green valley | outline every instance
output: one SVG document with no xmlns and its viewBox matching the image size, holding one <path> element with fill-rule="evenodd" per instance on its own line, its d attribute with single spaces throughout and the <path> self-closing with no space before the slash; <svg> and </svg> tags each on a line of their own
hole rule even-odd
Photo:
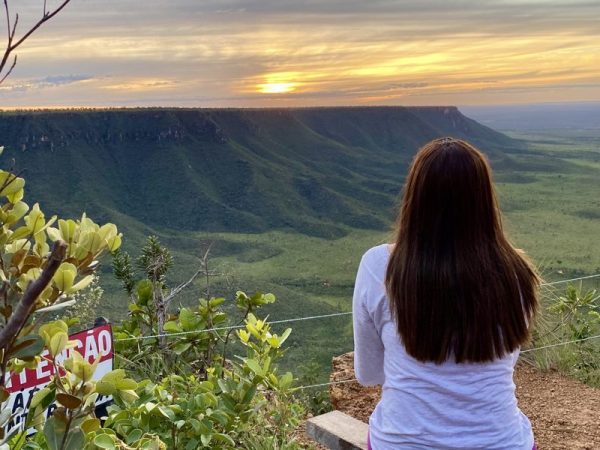
<svg viewBox="0 0 600 450">
<path fill-rule="evenodd" d="M 268 310 L 274 320 L 350 311 L 355 271 L 363 251 L 388 239 L 397 199 L 410 159 L 420 145 L 438 136 L 453 135 L 472 141 L 488 154 L 494 168 L 505 223 L 513 242 L 531 255 L 549 281 L 600 272 L 600 135 L 595 132 L 562 134 L 523 132 L 502 135 L 462 115 L 456 108 L 381 108 L 331 108 L 236 110 L 143 109 L 131 110 L 14 112 L 0 114 L 0 141 L 5 145 L 4 166 L 14 158 L 16 169 L 24 169 L 29 198 L 38 198 L 45 213 L 66 216 L 85 210 L 95 220 L 115 222 L 124 234 L 124 247 L 135 255 L 147 235 L 154 234 L 174 253 L 175 265 L 169 276 L 170 286 L 183 281 L 193 273 L 204 250 L 211 248 L 210 265 L 219 275 L 211 279 L 211 294 L 232 296 L 236 290 L 273 292 L 280 300 Z M 319 368 L 329 365 L 331 356 L 352 348 L 350 315 L 292 323 L 288 364 L 297 365 L 314 359 Z M 106 298 L 99 312 L 117 322 L 126 313 L 126 299 L 107 265 L 101 273 Z M 194 303 L 206 287 L 203 280 L 182 295 L 182 303 Z M 304 353 L 310 347 L 310 359 Z"/>
</svg>

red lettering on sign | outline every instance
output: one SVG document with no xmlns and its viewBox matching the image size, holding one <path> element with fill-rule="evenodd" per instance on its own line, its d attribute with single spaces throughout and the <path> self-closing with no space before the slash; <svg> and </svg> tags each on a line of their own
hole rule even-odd
<svg viewBox="0 0 600 450">
<path fill-rule="evenodd" d="M 91 363 L 100 357 L 100 362 L 108 360 L 112 360 L 114 352 L 113 346 L 111 325 L 103 325 L 92 329 L 80 332 L 70 336 L 69 339 L 73 341 L 77 341 L 77 345 L 73 350 L 78 352 Z M 54 372 L 54 367 L 49 359 L 47 349 L 42 354 L 42 360 L 36 369 L 26 369 L 20 374 L 10 374 L 10 378 L 7 382 L 6 387 L 8 391 L 12 393 L 38 385 L 49 382 Z M 60 355 L 56 356 L 57 361 L 62 361 L 66 358 L 71 350 L 66 350 Z"/>
</svg>

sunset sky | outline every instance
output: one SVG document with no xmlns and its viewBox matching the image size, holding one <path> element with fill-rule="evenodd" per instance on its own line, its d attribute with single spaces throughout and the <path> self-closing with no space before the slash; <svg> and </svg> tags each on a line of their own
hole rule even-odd
<svg viewBox="0 0 600 450">
<path fill-rule="evenodd" d="M 67 8 L 35 34 L 18 52 L 19 62 L 10 78 L 0 88 L 0 108 L 30 106 L 228 106 L 387 105 L 473 105 L 600 100 L 600 1 L 506 0 L 414 0 L 410 1 L 366 0 L 73 0 Z M 20 13 L 21 30 L 40 16 L 43 0 L 11 0 L 13 11 Z"/>
</svg>

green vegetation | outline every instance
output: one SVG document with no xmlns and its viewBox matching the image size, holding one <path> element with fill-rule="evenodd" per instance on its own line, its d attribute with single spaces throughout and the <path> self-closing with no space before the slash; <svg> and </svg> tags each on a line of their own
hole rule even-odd
<svg viewBox="0 0 600 450">
<path fill-rule="evenodd" d="M 553 369 L 558 370 L 595 387 L 600 387 L 600 343 L 593 337 L 600 334 L 600 295 L 596 289 L 584 289 L 581 282 L 574 284 L 569 284 L 558 289 L 545 290 L 544 312 L 540 317 L 535 326 L 533 338 L 533 346 L 541 349 L 534 352 L 523 354 L 524 359 L 543 369 Z M 556 343 L 571 342 L 567 345 L 556 346 Z"/>
<path fill-rule="evenodd" d="M 454 108 L 399 108 L 333 108 L 266 110 L 137 110 L 81 112 L 67 111 L 0 114 L 0 135 L 8 149 L 15 150 L 17 166 L 39 181 L 32 192 L 43 207 L 62 215 L 76 215 L 82 207 L 96 217 L 106 218 L 120 224 L 134 248 L 148 234 L 169 235 L 176 239 L 185 231 L 261 233 L 276 229 L 331 239 L 343 236 L 347 227 L 358 229 L 383 229 L 390 218 L 390 210 L 413 152 L 418 146 L 439 135 L 458 135 L 483 144 L 500 165 L 505 157 L 504 149 L 519 147 L 516 142 L 463 116 Z M 171 248 L 186 247 L 182 239 Z"/>
<path fill-rule="evenodd" d="M 115 268 L 130 298 L 131 317 L 117 328 L 117 336 L 126 339 L 119 342 L 119 355 L 134 378 L 121 368 L 107 372 L 99 379 L 94 378 L 98 364 L 109 355 L 98 350 L 84 355 L 75 349 L 83 344 L 69 340 L 68 324 L 61 320 L 47 322 L 47 313 L 61 312 L 82 298 L 81 291 L 89 288 L 93 303 L 102 297 L 92 285 L 99 258 L 106 252 L 116 253 L 121 244 L 121 235 L 114 224 L 97 225 L 84 214 L 79 221 L 47 219 L 37 203 L 31 208 L 23 201 L 25 180 L 8 171 L 0 171 L 0 274 L 2 298 L 0 339 L 0 450 L 52 450 L 145 449 L 150 450 L 267 448 L 293 450 L 301 448 L 292 435 L 305 410 L 291 397 L 293 376 L 290 372 L 279 376 L 276 363 L 283 353 L 283 345 L 291 333 L 290 327 L 280 335 L 273 333 L 268 322 L 257 318 L 253 313 L 260 307 L 275 301 L 274 295 L 257 293 L 251 297 L 240 291 L 236 292 L 236 306 L 244 312 L 237 333 L 213 328 L 228 321 L 222 308 L 225 298 L 200 299 L 197 309 L 183 308 L 176 312 L 169 311 L 169 302 L 186 284 L 167 292 L 165 277 L 172 264 L 170 252 L 151 236 L 136 262 L 144 277 L 137 282 L 127 254 L 115 254 Z M 42 361 L 47 367 L 48 383 L 40 389 L 31 391 L 26 412 L 23 403 L 11 405 L 9 388 L 14 388 L 24 370 L 42 367 Z M 100 396 L 112 396 L 114 401 L 104 418 L 96 416 L 95 402 Z M 231 357 L 227 350 L 234 340 L 243 351 Z M 141 358 L 153 358 L 154 364 L 140 365 Z M 157 334 L 154 339 L 127 340 Z M 54 403 L 51 416 L 46 412 Z"/>
<path fill-rule="evenodd" d="M 285 166 L 314 170 L 307 182 L 295 178 L 294 171 L 276 181 L 263 178 L 258 189 L 245 169 L 230 180 L 205 171 L 201 182 L 178 176 L 176 160 L 188 151 L 182 146 L 142 165 L 143 154 L 119 155 L 132 170 L 124 177 L 109 178 L 123 167 L 103 153 L 65 154 L 71 144 L 62 146 L 61 158 L 48 157 L 54 148 L 24 148 L 29 162 L 48 158 L 46 171 L 35 172 L 53 189 L 57 170 L 65 164 L 77 176 L 95 177 L 94 193 L 81 177 L 82 190 L 55 187 L 73 199 L 72 205 L 59 204 L 56 209 L 75 209 L 78 200 L 95 199 L 98 213 L 120 218 L 134 235 L 127 248 L 141 247 L 143 233 L 154 231 L 134 263 L 125 251 L 114 254 L 115 278 L 101 276 L 106 295 L 96 285 L 97 256 L 120 248 L 121 236 L 113 224 L 98 226 L 84 214 L 79 221 L 46 219 L 37 203 L 31 209 L 22 202 L 24 179 L 1 171 L 2 271 L 8 301 L 18 305 L 57 257 L 58 264 L 16 333 L 3 342 L 2 370 L 20 371 L 38 363 L 44 343 L 49 351 L 55 369 L 50 384 L 35 396 L 26 422 L 42 431 L 28 441 L 23 433 L 1 437 L 14 448 L 32 449 L 119 448 L 253 448 L 298 449 L 292 435 L 306 407 L 317 413 L 330 407 L 322 390 L 295 393 L 292 373 L 279 373 L 293 367 L 303 385 L 326 381 L 331 357 L 352 348 L 350 315 L 328 317 L 320 320 L 276 323 L 284 319 L 350 311 L 355 269 L 363 251 L 388 239 L 395 194 L 411 153 L 394 154 L 389 147 L 398 136 L 380 129 L 390 111 L 432 121 L 458 112 L 451 110 L 413 110 L 380 108 L 370 122 L 360 122 L 361 110 L 344 110 L 339 122 L 327 124 L 329 110 L 268 111 L 262 115 L 258 130 L 270 130 L 263 137 L 280 150 L 260 157 L 283 175 Z M 562 138 L 517 135 L 514 141 L 463 119 L 474 139 L 487 139 L 494 168 L 509 235 L 539 263 L 547 280 L 600 272 L 600 243 L 590 237 L 598 235 L 600 136 L 569 136 L 569 149 Z M 75 300 L 85 309 L 111 300 L 119 365 L 99 382 L 90 379 L 95 365 L 73 352 L 68 353 L 67 323 L 58 321 L 43 325 L 31 311 L 56 313 L 56 304 L 67 306 Z M 544 315 L 536 328 L 533 346 L 591 337 L 600 330 L 600 297 L 590 288 L 599 282 L 591 279 L 578 287 L 544 287 Z M 530 354 L 525 358 L 543 367 L 556 367 L 596 386 L 600 380 L 597 341 L 587 341 Z M 250 148 L 224 135 L 224 129 L 247 112 L 212 112 L 210 139 L 220 136 L 221 153 Z M 300 134 L 329 144 L 318 151 L 284 150 L 282 142 L 300 128 Z M 219 200 L 208 216 L 194 219 L 192 196 L 208 193 Z M 102 425 L 91 408 L 97 395 L 114 395 L 115 401 Z M 254 189 L 241 204 L 239 185 L 227 199 L 221 189 L 243 180 Z M 200 111 L 169 112 L 143 111 L 135 113 L 172 116 L 181 122 Z M 135 132 L 120 141 L 148 143 L 155 135 Z M 5 307 L 0 312 L 5 318 L 4 335 L 18 309 Z M 144 191 L 131 215 L 127 215 L 127 197 Z M 60 408 L 46 421 L 42 413 L 53 400 Z M 52 254 L 47 240 L 56 242 L 63 256 Z M 272 201 L 256 209 L 246 209 L 249 203 Z M 258 307 L 273 323 L 255 317 Z M 274 292 L 248 296 L 241 290 Z M 67 113 L 40 115 L 48 121 Z M 237 292 L 234 296 L 216 297 L 211 293 Z M 227 210 L 232 217 L 209 216 Z M 98 145 L 91 132 L 81 135 Z M 149 216 L 152 228 L 139 225 Z M 236 332 L 221 327 L 240 324 Z M 69 322 L 75 322 L 78 314 L 72 310 Z M 0 413 L 5 424 L 12 414 Z M 7 390 L 0 388 L 1 399 L 6 400 Z M 41 143 L 54 142 L 46 134 Z M 454 130 L 460 116 L 451 119 Z M 343 120 L 355 120 L 354 129 Z M 66 133 L 64 143 L 75 135 Z M 126 292 L 118 294 L 119 282 Z"/>
<path fill-rule="evenodd" d="M 206 250 L 210 247 L 210 268 L 221 275 L 212 278 L 212 292 L 221 295 L 239 290 L 272 292 L 281 300 L 264 308 L 273 320 L 349 311 L 356 267 L 364 250 L 387 240 L 403 177 L 413 153 L 420 144 L 438 135 L 458 135 L 476 143 L 489 155 L 493 165 L 507 229 L 514 243 L 529 252 L 549 281 L 600 272 L 600 212 L 600 186 L 597 181 L 600 135 L 593 132 L 513 133 L 508 138 L 466 118 L 452 108 L 317 108 L 289 110 L 213 110 L 159 109 L 6 113 L 0 115 L 0 133 L 13 149 L 17 164 L 39 181 L 33 188 L 44 209 L 72 215 L 84 208 L 97 217 L 115 222 L 125 234 L 124 249 L 140 248 L 147 235 L 156 235 L 171 251 L 176 268 L 167 275 L 169 285 L 184 283 L 196 271 Z M 287 367 L 316 364 L 322 369 L 317 381 L 326 381 L 331 356 L 352 349 L 350 315 L 290 324 L 295 331 L 287 342 L 291 349 L 284 358 Z M 118 323 L 125 316 L 128 302 L 107 264 L 101 270 L 101 285 L 105 292 L 101 314 Z M 181 292 L 176 306 L 195 307 L 198 298 L 192 289 Z M 202 276 L 195 281 L 196 288 L 205 289 Z M 599 286 L 592 279 L 585 287 Z M 303 351 L 310 347 L 308 362 Z"/>
</svg>

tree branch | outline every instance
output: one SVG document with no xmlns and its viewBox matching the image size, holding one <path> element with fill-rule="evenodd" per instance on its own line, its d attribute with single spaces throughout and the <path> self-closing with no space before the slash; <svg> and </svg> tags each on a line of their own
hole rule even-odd
<svg viewBox="0 0 600 450">
<path fill-rule="evenodd" d="M 54 243 L 54 246 L 47 262 L 46 266 L 39 277 L 29 285 L 7 324 L 0 332 L 0 349 L 6 349 L 9 343 L 14 340 L 18 332 L 26 322 L 38 297 L 49 284 L 66 255 L 67 244 L 63 241 L 59 240 Z"/>
<path fill-rule="evenodd" d="M 15 55 L 11 66 L 4 76 L 0 79 L 0 84 L 10 75 L 16 65 L 17 59 L 17 55 Z"/>
<path fill-rule="evenodd" d="M 11 23 L 8 0 L 3 0 L 7 24 L 8 35 L 6 48 L 0 62 L 0 74 L 2 73 L 12 52 L 20 46 L 24 41 L 42 25 L 61 11 L 71 0 L 64 0 L 54 11 L 46 11 L 46 1 L 44 1 L 44 11 L 41 19 L 37 22 L 19 39 L 13 43 L 15 37 L 19 16 L 17 13 L 11 28 Z M 8 72 L 0 81 L 0 85 L 12 71 L 16 64 L 16 55 Z"/>
<path fill-rule="evenodd" d="M 7 1 L 8 0 L 4 0 L 5 11 L 7 26 L 7 34 L 9 43 L 8 47 L 10 47 L 11 33 L 11 26 L 9 9 Z"/>
<path fill-rule="evenodd" d="M 11 22 L 9 9 L 7 0 L 4 0 L 4 5 L 7 27 L 7 44 L 1 61 L 0 62 L 0 73 L 1 73 L 10 55 L 11 50 L 10 50 L 12 42 L 12 38 L 14 34 L 14 28 L 11 33 Z"/>
<path fill-rule="evenodd" d="M 171 290 L 169 294 L 164 300 L 166 308 L 170 303 L 179 293 L 190 285 L 199 275 L 209 272 L 205 269 L 207 269 L 207 263 L 210 251 L 210 246 L 206 251 L 201 260 L 200 267 L 192 276 L 188 281 L 181 284 L 175 288 Z"/>
<path fill-rule="evenodd" d="M 200 268 L 188 281 L 181 284 L 175 288 L 171 290 L 171 291 L 168 296 L 164 299 L 165 306 L 168 306 L 173 299 L 183 290 L 189 286 L 199 275 L 203 273 L 203 268 Z"/>
<path fill-rule="evenodd" d="M 24 35 L 14 44 L 11 47 L 11 51 L 15 50 L 18 46 L 22 44 L 31 34 L 37 30 L 40 26 L 60 12 L 71 0 L 64 0 L 62 4 L 58 8 L 51 12 L 48 12 Z"/>
</svg>

